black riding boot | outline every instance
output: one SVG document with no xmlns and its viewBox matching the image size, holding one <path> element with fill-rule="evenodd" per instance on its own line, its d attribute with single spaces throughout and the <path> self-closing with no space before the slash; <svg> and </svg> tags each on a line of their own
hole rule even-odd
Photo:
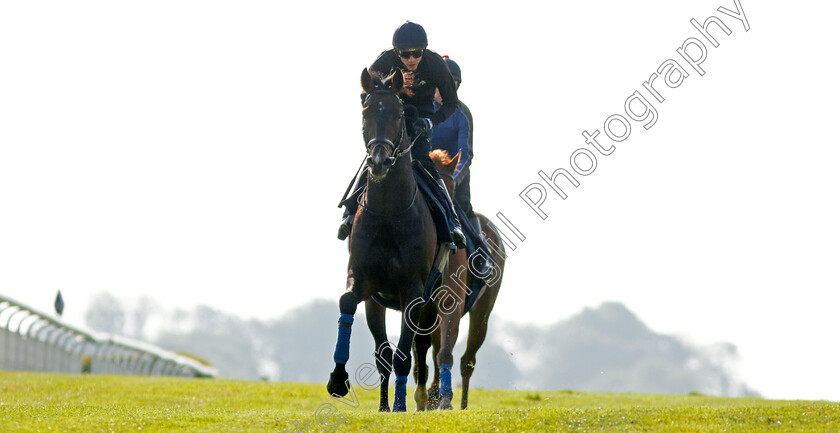
<svg viewBox="0 0 840 433">
<path fill-rule="evenodd" d="M 447 203 L 451 212 L 450 218 L 452 222 L 453 227 L 451 231 L 451 235 L 456 246 L 460 249 L 466 249 L 467 246 L 465 237 L 461 228 L 460 222 L 455 211 L 454 204 L 448 192 L 442 179 L 438 178 L 436 179 L 439 187 L 442 191 L 446 198 Z"/>
<path fill-rule="evenodd" d="M 342 222 L 339 228 L 337 236 L 339 240 L 345 240 L 350 234 L 352 230 L 352 225 L 354 220 L 355 214 L 349 212 L 345 207 L 345 211 L 342 217 Z"/>
<path fill-rule="evenodd" d="M 358 206 L 358 201 L 359 197 L 364 190 L 367 182 L 367 176 L 360 176 L 350 196 L 341 203 L 345 208 L 342 218 L 342 222 L 339 228 L 337 236 L 339 240 L 345 240 L 350 234 L 352 230 L 352 226 Z"/>
<path fill-rule="evenodd" d="M 475 270 L 477 275 L 485 276 L 489 276 L 493 268 L 493 263 L 491 258 L 487 257 L 479 266 L 480 268 Z M 480 240 L 482 240 L 486 245 L 486 238 L 484 238 L 482 233 L 480 221 L 478 217 L 472 212 L 472 216 L 468 217 L 474 231 Z M 489 251 L 485 251 L 488 255 L 492 252 Z"/>
</svg>

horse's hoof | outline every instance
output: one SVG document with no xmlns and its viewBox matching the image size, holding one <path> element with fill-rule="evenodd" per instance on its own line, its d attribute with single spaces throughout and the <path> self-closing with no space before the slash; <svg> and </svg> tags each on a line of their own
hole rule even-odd
<svg viewBox="0 0 840 433">
<path fill-rule="evenodd" d="M 439 390 L 437 387 L 433 387 L 433 388 L 429 390 L 429 397 L 426 403 L 426 410 L 437 410 L 439 407 Z"/>
<path fill-rule="evenodd" d="M 333 372 L 330 374 L 330 378 L 327 385 L 327 390 L 330 395 L 336 395 L 340 397 L 343 397 L 349 393 L 349 389 L 347 383 L 349 377 L 347 372 Z"/>
<path fill-rule="evenodd" d="M 454 408 L 451 404 L 451 402 L 452 396 L 444 395 L 440 397 L 439 407 L 438 410 L 451 410 Z"/>
<path fill-rule="evenodd" d="M 379 408 L 379 412 L 390 412 L 390 409 L 387 404 L 383 406 L 380 406 Z"/>
<path fill-rule="evenodd" d="M 414 398 L 418 412 L 426 410 L 426 404 L 429 398 L 428 392 L 426 391 L 425 387 L 418 386 L 415 391 Z"/>
</svg>

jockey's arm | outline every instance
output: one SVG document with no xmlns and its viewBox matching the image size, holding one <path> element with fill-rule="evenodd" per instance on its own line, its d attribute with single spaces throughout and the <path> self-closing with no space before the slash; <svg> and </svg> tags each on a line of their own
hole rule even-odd
<svg viewBox="0 0 840 433">
<path fill-rule="evenodd" d="M 435 112 L 431 119 L 434 125 L 440 124 L 456 112 L 459 106 L 459 102 L 455 82 L 443 60 L 438 57 L 441 67 L 436 68 L 437 76 L 434 77 L 438 84 L 438 88 L 442 99 L 442 104 L 439 109 Z"/>
</svg>

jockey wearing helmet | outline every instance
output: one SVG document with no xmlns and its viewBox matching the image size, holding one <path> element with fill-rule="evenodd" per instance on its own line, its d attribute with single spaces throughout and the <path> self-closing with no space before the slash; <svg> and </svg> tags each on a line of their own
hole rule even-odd
<svg viewBox="0 0 840 433">
<path fill-rule="evenodd" d="M 471 205 L 470 188 L 470 167 L 473 160 L 473 119 L 470 110 L 463 102 L 459 100 L 459 106 L 455 114 L 442 123 L 433 136 L 431 142 L 432 149 L 442 149 L 447 151 L 451 157 L 460 152 L 461 156 L 454 174 L 454 178 L 456 186 L 453 199 L 468 216 L 470 224 L 479 235 L 480 233 L 480 225 Z M 459 88 L 462 81 L 460 66 L 448 56 L 442 56 L 456 84 L 456 88 Z"/>
<path fill-rule="evenodd" d="M 444 121 L 436 128 L 431 140 L 431 146 L 433 150 L 440 149 L 445 150 L 452 157 L 460 152 L 459 161 L 452 178 L 455 182 L 454 200 L 468 220 L 468 226 L 482 243 L 483 248 L 488 249 L 482 237 L 480 221 L 476 215 L 471 204 L 470 183 L 470 168 L 473 158 L 473 118 L 469 109 L 463 102 L 459 100 L 459 107 L 454 114 Z M 461 70 L 457 63 L 446 56 L 442 56 L 456 84 L 456 88 L 460 88 L 461 80 Z M 482 261 L 481 267 L 475 272 L 479 275 L 488 275 L 492 264 L 488 261 Z M 436 103 L 441 104 L 439 92 L 436 96 Z"/>
<path fill-rule="evenodd" d="M 425 31 L 420 25 L 407 21 L 395 30 L 392 41 L 393 48 L 383 51 L 368 69 L 372 73 L 378 73 L 385 76 L 395 73 L 402 73 L 405 84 L 399 96 L 405 106 L 413 106 L 417 112 L 417 117 L 411 120 L 406 119 L 409 134 L 414 143 L 411 152 L 412 159 L 419 162 L 437 184 L 433 189 L 447 214 L 447 223 L 454 242 L 460 248 L 464 248 L 466 243 L 451 200 L 429 156 L 431 150 L 430 139 L 432 128 L 445 120 L 458 109 L 458 100 L 455 82 L 442 57 L 433 51 L 427 49 L 427 39 Z M 357 187 L 351 197 L 344 202 L 347 208 L 338 235 L 339 239 L 345 239 L 350 233 L 356 207 L 356 201 L 354 197 L 361 193 L 363 187 Z M 436 88 L 440 90 L 442 103 L 436 112 L 434 101 Z M 361 177 L 360 184 L 364 181 L 365 177 Z"/>
</svg>

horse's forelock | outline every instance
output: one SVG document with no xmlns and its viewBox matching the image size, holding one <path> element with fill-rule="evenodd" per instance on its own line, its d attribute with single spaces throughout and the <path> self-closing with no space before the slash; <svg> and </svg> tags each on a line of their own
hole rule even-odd
<svg viewBox="0 0 840 433">
<path fill-rule="evenodd" d="M 386 90 L 390 89 L 391 83 L 393 77 L 396 72 L 387 75 L 377 72 L 371 72 L 372 82 L 373 80 L 373 86 L 375 90 Z"/>
</svg>

